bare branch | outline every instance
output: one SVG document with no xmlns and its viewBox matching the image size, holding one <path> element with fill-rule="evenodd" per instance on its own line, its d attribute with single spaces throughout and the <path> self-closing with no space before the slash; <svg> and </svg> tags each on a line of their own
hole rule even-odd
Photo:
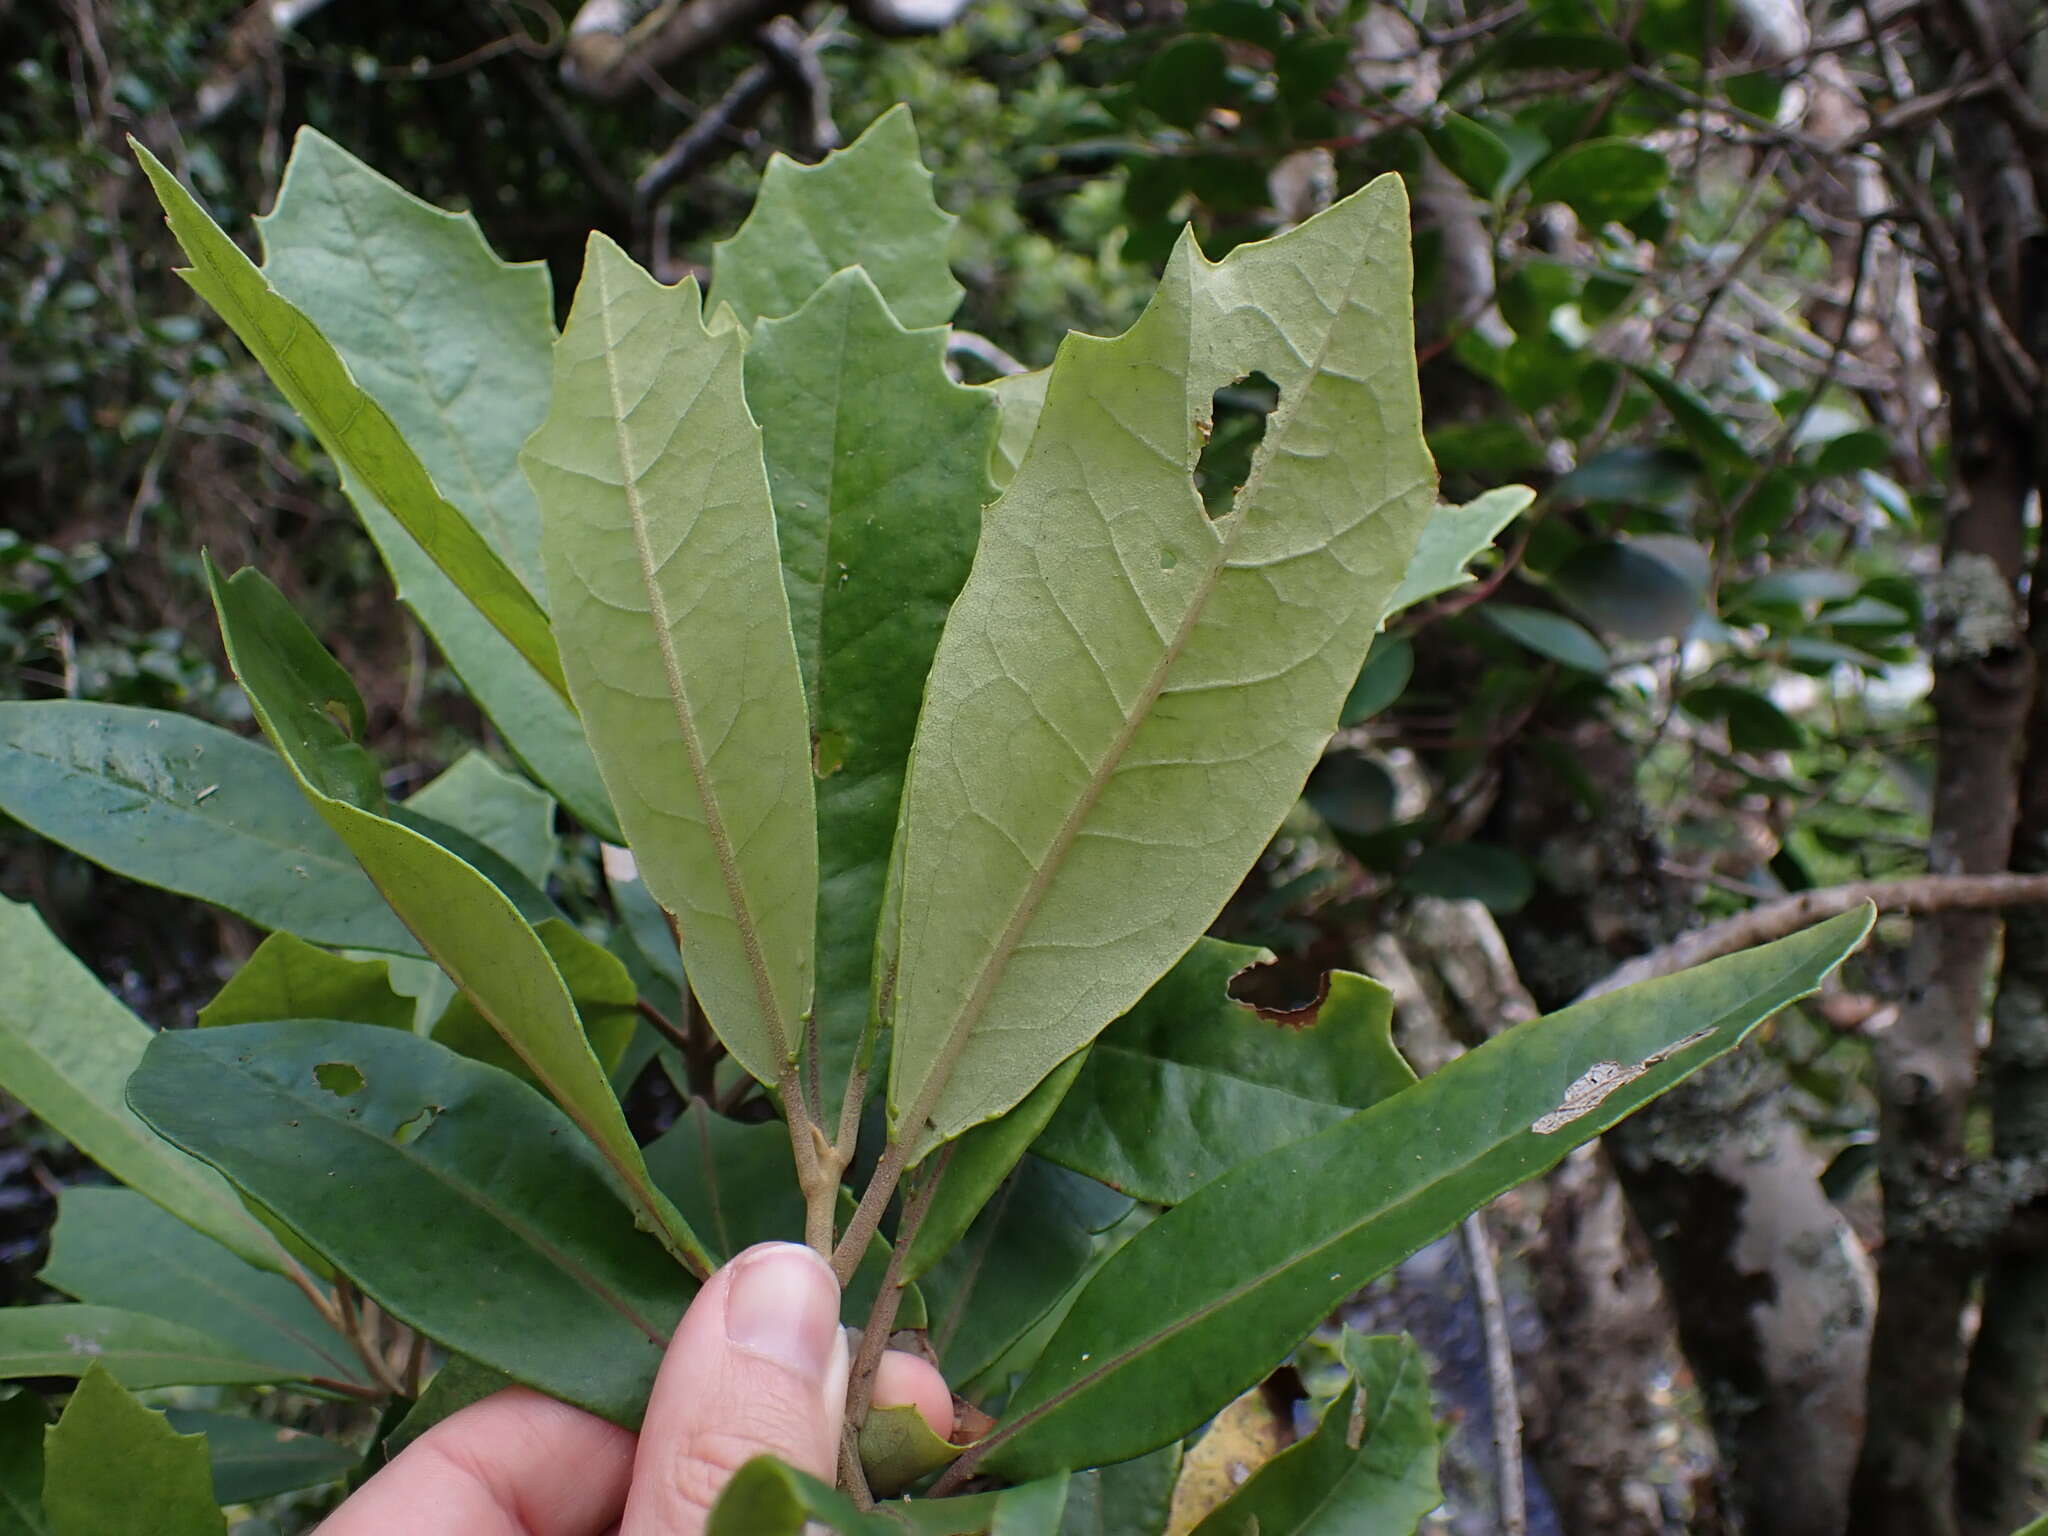
<svg viewBox="0 0 2048 1536">
<path fill-rule="evenodd" d="M 605 101 L 623 97 L 675 62 L 717 46 L 795 8 L 796 0 L 664 0 L 651 5 L 644 0 L 587 0 L 571 23 L 562 68 L 563 81 L 579 93 Z"/>
<path fill-rule="evenodd" d="M 745 131 L 779 90 L 791 96 L 795 147 L 803 158 L 838 146 L 839 132 L 831 117 L 829 87 L 818 61 L 818 53 L 837 36 L 836 17 L 830 15 L 808 36 L 788 16 L 778 16 L 761 29 L 754 39 L 764 58 L 741 72 L 713 105 L 706 109 L 638 179 L 633 193 L 643 207 L 656 201 L 670 188 L 746 145 Z"/>
<path fill-rule="evenodd" d="M 1632 959 L 1573 1000 L 1584 1002 L 1626 986 L 1674 973 L 1787 935 L 1871 901 L 1882 912 L 1919 913 L 2048 903 L 2048 875 L 1998 874 L 1981 875 L 1929 875 L 1897 880 L 1854 882 L 1818 889 L 1764 905 L 1688 934 L 1669 944 Z"/>
<path fill-rule="evenodd" d="M 829 17 L 808 37 L 796 21 L 785 15 L 772 21 L 757 34 L 757 43 L 788 100 L 792 151 L 796 158 L 810 162 L 839 147 L 843 139 L 832 115 L 830 85 L 819 62 L 819 53 L 832 39 L 835 21 Z"/>
<path fill-rule="evenodd" d="M 1497 1482 L 1498 1526 L 1501 1536 L 1526 1536 L 1527 1520 L 1520 1412 L 1512 1351 L 1493 1248 L 1482 1212 L 1475 1212 L 1464 1220 L 1459 1231 L 1481 1316 L 1491 1401 Z"/>
</svg>

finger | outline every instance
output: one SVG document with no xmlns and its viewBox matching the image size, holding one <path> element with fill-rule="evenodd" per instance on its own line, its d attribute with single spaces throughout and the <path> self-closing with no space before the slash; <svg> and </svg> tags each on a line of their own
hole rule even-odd
<svg viewBox="0 0 2048 1536">
<path fill-rule="evenodd" d="M 827 1264 L 807 1247 L 777 1242 L 744 1251 L 709 1281 L 686 1313 L 661 1366 L 644 1421 L 621 1536 L 700 1536 L 710 1507 L 733 1472 L 756 1455 L 772 1454 L 829 1482 L 835 1471 L 849 1360 L 839 1324 L 839 1288 Z"/>
<path fill-rule="evenodd" d="M 624 1508 L 633 1460 L 633 1438 L 626 1430 L 525 1388 L 511 1388 L 465 1408 L 429 1430 L 366 1483 L 319 1530 L 319 1536 L 587 1536 L 610 1527 Z"/>
<path fill-rule="evenodd" d="M 925 1360 L 907 1352 L 891 1351 L 884 1354 L 876 1371 L 872 1400 L 878 1407 L 915 1406 L 933 1431 L 942 1439 L 950 1439 L 955 1418 L 951 1392 L 940 1372 Z"/>
</svg>

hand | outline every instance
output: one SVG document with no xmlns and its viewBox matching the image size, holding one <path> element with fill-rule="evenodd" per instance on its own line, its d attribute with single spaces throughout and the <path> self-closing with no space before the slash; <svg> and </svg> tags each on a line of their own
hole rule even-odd
<svg viewBox="0 0 2048 1536">
<path fill-rule="evenodd" d="M 508 1389 L 456 1413 L 423 1435 L 362 1487 L 319 1530 L 323 1536 L 698 1536 L 724 1483 L 747 1459 L 768 1452 L 829 1482 L 835 1475 L 849 1368 L 846 1342 L 839 1326 L 839 1289 L 823 1259 L 797 1244 L 763 1244 L 740 1254 L 705 1285 L 682 1319 L 662 1363 L 639 1436 L 527 1389 Z M 875 1402 L 916 1406 L 942 1437 L 953 1428 L 951 1397 L 938 1371 L 917 1357 L 891 1352 L 876 1377 Z"/>
</svg>

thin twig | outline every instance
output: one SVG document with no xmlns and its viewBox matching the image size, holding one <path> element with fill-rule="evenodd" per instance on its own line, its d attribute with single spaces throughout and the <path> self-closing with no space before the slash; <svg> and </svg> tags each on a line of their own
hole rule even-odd
<svg viewBox="0 0 2048 1536">
<path fill-rule="evenodd" d="M 293 1258 L 287 1253 L 285 1275 L 302 1293 L 325 1321 L 338 1332 L 345 1331 L 341 1312 L 334 1298 Z"/>
<path fill-rule="evenodd" d="M 320 1376 L 305 1377 L 306 1385 L 357 1401 L 369 1403 L 382 1403 L 387 1395 L 382 1389 L 336 1378 Z"/>
<path fill-rule="evenodd" d="M 782 1099 L 800 1186 L 806 1203 L 806 1243 L 828 1262 L 832 1261 L 839 1181 L 844 1168 L 834 1146 L 805 1104 L 796 1064 L 792 1061 L 784 1066 L 778 1086 Z M 841 1276 L 842 1287 L 848 1277 Z"/>
<path fill-rule="evenodd" d="M 850 1375 L 847 1414 L 849 1424 L 863 1425 L 872 1402 L 874 1379 L 894 1326 L 904 1287 L 903 1272 L 908 1253 L 935 1195 L 944 1165 L 935 1165 L 906 1203 L 878 1292 L 867 1320 Z"/>
<path fill-rule="evenodd" d="M 366 1319 L 356 1305 L 358 1293 L 352 1283 L 344 1277 L 336 1276 L 335 1299 L 339 1309 L 343 1333 L 357 1353 L 373 1381 L 386 1393 L 402 1396 L 402 1388 L 391 1376 L 389 1365 L 370 1345 L 366 1329 Z"/>
<path fill-rule="evenodd" d="M 1926 875 L 1902 879 L 1852 882 L 1813 890 L 1745 912 L 1693 932 L 1631 960 L 1579 995 L 1575 1002 L 1583 1002 L 1633 984 L 1663 976 L 1788 935 L 1814 923 L 1872 902 L 1883 912 L 1910 913 L 2048 904 L 2048 874 L 1999 873 L 1976 875 Z"/>
<path fill-rule="evenodd" d="M 924 1122 L 922 1116 L 905 1121 L 899 1128 L 899 1137 L 891 1139 L 878 1162 L 860 1203 L 831 1257 L 834 1270 L 843 1286 L 848 1283 L 875 1232 L 907 1164 L 910 1149 Z"/>
<path fill-rule="evenodd" d="M 863 1511 L 873 1509 L 875 1502 L 859 1452 L 858 1431 L 849 1418 L 843 1425 L 839 1449 L 838 1474 L 838 1487 Z"/>
<path fill-rule="evenodd" d="M 1460 1235 L 1482 1321 L 1487 1372 L 1490 1389 L 1498 1492 L 1498 1517 L 1501 1536 L 1525 1536 L 1527 1523 L 1520 1413 L 1512 1350 L 1492 1244 L 1481 1212 L 1474 1212 L 1461 1223 Z"/>
<path fill-rule="evenodd" d="M 807 35 L 786 17 L 777 17 L 757 32 L 754 41 L 764 57 L 738 74 L 717 101 L 704 110 L 658 159 L 641 174 L 632 191 L 642 206 L 652 205 L 669 188 L 745 145 L 742 131 L 779 90 L 792 96 L 793 114 L 807 143 L 814 141 L 819 152 L 835 147 L 839 132 L 831 120 L 826 79 L 817 64 L 817 54 L 837 37 L 839 13 L 835 8 Z"/>
</svg>

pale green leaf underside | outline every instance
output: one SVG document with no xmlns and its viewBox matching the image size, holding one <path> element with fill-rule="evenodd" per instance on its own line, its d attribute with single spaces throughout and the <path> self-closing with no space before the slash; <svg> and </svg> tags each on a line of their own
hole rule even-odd
<svg viewBox="0 0 2048 1536">
<path fill-rule="evenodd" d="M 31 905 L 0 902 L 0 1087 L 115 1177 L 254 1265 L 281 1272 L 287 1265 L 282 1250 L 218 1174 L 159 1139 L 128 1108 L 124 1096 L 126 1082 L 154 1032 L 112 996 L 45 926 Z"/>
<path fill-rule="evenodd" d="M 1069 337 L 1055 363 L 1037 429 L 1014 481 L 987 515 L 973 573 L 952 614 L 930 679 L 906 803 L 891 1105 L 901 1133 L 927 1147 L 1003 1110 L 1143 993 L 1203 931 L 1284 816 L 1331 731 L 1386 606 L 1404 576 L 1432 500 L 1433 470 L 1422 440 L 1412 341 L 1407 204 L 1397 179 L 1388 176 L 1293 231 L 1211 264 L 1184 238 L 1147 313 L 1120 339 Z M 1282 391 L 1249 479 L 1229 515 L 1208 520 L 1191 479 L 1216 391 L 1260 370 Z"/>
<path fill-rule="evenodd" d="M 1530 506 L 1536 497 L 1534 491 L 1522 485 L 1499 487 L 1459 506 L 1439 505 L 1429 518 L 1405 578 L 1387 609 L 1390 616 L 1426 599 L 1470 583 L 1467 565 L 1489 546 L 1501 530 Z"/>
<path fill-rule="evenodd" d="M 504 263 L 492 252 L 470 214 L 450 214 L 417 199 L 312 129 L 301 128 L 272 214 L 258 219 L 269 282 L 319 327 L 365 391 L 387 412 L 441 490 L 536 597 L 542 596 L 538 508 L 516 461 L 520 447 L 547 411 L 554 334 L 551 285 L 544 262 Z M 358 477 L 344 473 L 344 486 L 406 601 L 516 754 L 584 821 L 605 836 L 615 833 L 608 803 L 572 708 L 466 598 Z"/>
<path fill-rule="evenodd" d="M 182 272 L 189 284 L 227 321 L 331 455 L 370 488 L 439 567 L 554 689 L 567 691 L 546 614 L 509 565 L 447 500 L 389 415 L 356 382 L 346 363 L 305 314 L 285 300 L 159 161 L 137 143 L 133 147 L 165 209 L 170 226 L 194 265 Z"/>
<path fill-rule="evenodd" d="M 343 358 L 358 385 L 387 412 L 447 500 L 462 511 L 529 591 L 541 595 L 538 509 L 517 465 L 517 453 L 547 411 L 553 331 L 551 284 L 545 262 L 505 263 L 492 252 L 471 215 L 447 213 L 413 196 L 310 127 L 299 129 L 273 211 L 256 219 L 264 254 L 262 273 L 282 298 L 299 308 Z"/>
<path fill-rule="evenodd" d="M 120 1386 L 109 1372 L 91 1371 L 71 1397 L 59 1422 L 46 1431 L 44 1509 L 53 1536 L 223 1536 L 227 1524 L 214 1495 L 212 1473 L 204 1436 L 177 1434 L 162 1414 L 145 1407 Z"/>
<path fill-rule="evenodd" d="M 396 520 L 345 470 L 342 484 L 393 579 L 398 598 L 411 608 L 471 695 L 527 769 L 588 828 L 606 841 L 624 841 L 575 709 L 455 587 Z"/>
<path fill-rule="evenodd" d="M 663 289 L 604 236 L 593 235 L 570 321 L 557 346 L 553 407 L 522 458 L 543 510 L 543 546 L 565 667 L 599 765 L 648 889 L 678 920 L 689 979 L 721 1040 L 748 1071 L 772 1084 L 793 1057 L 810 1004 L 818 872 L 808 726 L 759 435 L 742 396 L 742 334 L 725 318 L 706 329 L 695 281 Z"/>
<path fill-rule="evenodd" d="M 730 304 L 744 326 L 761 318 L 791 315 L 838 271 L 862 266 L 902 325 L 917 328 L 947 324 L 963 292 L 948 268 L 947 251 L 955 217 L 942 211 L 934 200 L 909 108 L 898 104 L 882 114 L 852 144 L 810 167 L 777 154 L 768 164 L 755 205 L 736 235 L 714 246 L 709 306 Z"/>
<path fill-rule="evenodd" d="M 116 1187 L 73 1185 L 60 1192 L 58 1220 L 50 1235 L 50 1256 L 37 1276 L 40 1282 L 91 1306 L 125 1309 L 190 1328 L 254 1360 L 274 1363 L 299 1378 L 363 1382 L 365 1369 L 356 1353 L 291 1280 L 252 1269 L 231 1253 L 131 1190 Z"/>
</svg>

